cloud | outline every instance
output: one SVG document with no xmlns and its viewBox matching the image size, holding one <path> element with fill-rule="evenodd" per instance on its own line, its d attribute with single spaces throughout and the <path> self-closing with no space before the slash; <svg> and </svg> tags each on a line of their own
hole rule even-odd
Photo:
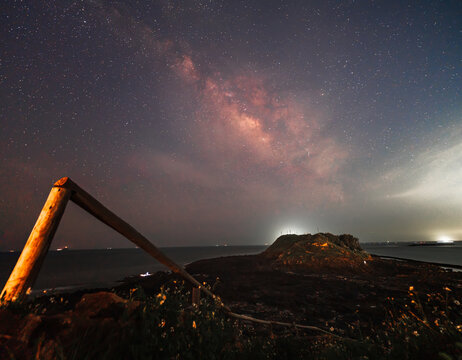
<svg viewBox="0 0 462 360">
<path fill-rule="evenodd" d="M 417 156 L 413 157 L 406 156 L 407 162 L 402 156 L 394 161 L 399 164 L 386 172 L 382 179 L 377 181 L 381 188 L 389 188 L 389 198 L 416 200 L 423 201 L 443 201 L 447 203 L 460 203 L 462 200 L 462 189 L 460 185 L 462 182 L 462 143 L 460 140 L 462 136 L 462 129 L 453 129 L 451 133 L 443 132 L 434 135 L 439 141 L 432 144 L 426 144 L 426 147 L 419 152 Z"/>
<path fill-rule="evenodd" d="M 393 197 L 408 198 L 416 198 L 426 200 L 435 200 L 439 199 L 451 202 L 462 202 L 462 142 L 459 142 L 443 148 L 439 146 L 428 150 L 419 155 L 415 161 L 415 164 L 409 169 L 401 169 L 395 176 L 399 178 L 406 176 L 415 180 L 407 190 L 394 194 Z"/>
</svg>

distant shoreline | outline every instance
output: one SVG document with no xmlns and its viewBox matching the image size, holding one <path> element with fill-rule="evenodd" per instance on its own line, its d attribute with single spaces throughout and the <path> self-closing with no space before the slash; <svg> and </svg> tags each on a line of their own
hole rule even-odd
<svg viewBox="0 0 462 360">
<path fill-rule="evenodd" d="M 66 251 L 50 251 L 48 262 L 53 266 L 45 266 L 42 272 L 44 281 L 38 281 L 37 288 L 33 292 L 39 295 L 45 291 L 55 293 L 66 293 L 86 289 L 107 289 L 119 285 L 128 277 L 136 277 L 147 272 L 153 274 L 158 271 L 166 271 L 156 261 L 143 258 L 145 262 L 140 267 L 138 260 L 130 260 L 141 258 L 142 249 L 133 248 L 118 248 L 114 249 L 70 249 Z M 374 257 L 399 261 L 405 261 L 409 263 L 434 265 L 443 268 L 453 269 L 455 271 L 462 271 L 462 266 L 459 262 L 451 263 L 452 257 L 437 256 L 432 259 L 429 255 L 421 259 L 413 257 L 409 254 L 416 249 L 416 253 L 428 254 L 434 252 L 430 248 L 424 247 L 411 248 L 401 243 L 397 246 L 393 244 L 386 246 L 368 243 L 360 245 Z M 171 255 L 185 267 L 195 261 L 219 257 L 242 255 L 263 251 L 266 246 L 258 245 L 233 246 L 223 247 L 212 246 L 180 247 L 159 248 L 172 251 Z M 74 271 L 72 266 L 61 268 L 62 264 L 71 264 L 82 257 L 88 259 L 92 252 L 98 260 L 88 264 L 87 270 L 84 277 L 80 276 L 78 280 L 71 277 Z M 19 253 L 1 252 L 0 254 L 4 260 L 0 270 L 1 286 L 6 281 L 13 267 Z M 107 275 L 101 275 L 102 269 L 112 269 L 111 265 L 126 258 L 127 255 L 127 264 L 121 264 L 122 268 L 114 268 L 115 272 L 107 270 Z M 197 250 L 197 257 L 187 258 L 176 257 L 180 249 L 183 254 L 188 252 L 188 248 Z M 61 278 L 54 280 L 47 280 L 56 274 L 54 269 L 60 269 Z M 403 251 L 379 251 L 380 248 L 391 250 L 395 247 L 402 249 L 408 249 L 407 253 Z M 438 247 L 438 251 L 447 252 L 448 247 Z M 208 252 L 200 250 L 218 250 Z M 100 261 L 106 259 L 103 266 Z M 459 253 L 460 247 L 456 246 L 457 250 Z M 82 274 L 81 268 L 78 274 Z M 67 277 L 66 273 L 72 274 Z"/>
<path fill-rule="evenodd" d="M 381 255 L 371 254 L 372 257 L 389 259 L 403 261 L 407 261 L 407 262 L 423 264 L 432 265 L 438 266 L 444 268 L 449 268 L 458 269 L 462 270 L 462 265 L 459 265 L 451 264 L 434 262 L 424 261 L 398 257 Z"/>
<path fill-rule="evenodd" d="M 143 279 L 139 274 L 133 274 L 121 279 L 105 283 L 95 284 L 90 283 L 86 284 L 66 286 L 59 286 L 55 288 L 46 288 L 33 290 L 31 294 L 34 297 L 45 295 L 67 294 L 71 294 L 75 292 L 80 292 L 86 290 L 92 291 L 97 289 L 100 290 L 108 291 L 119 286 L 123 286 L 128 280 Z M 462 271 L 462 265 L 449 264 L 416 260 L 405 258 L 390 256 L 370 254 L 374 258 L 395 260 L 421 265 L 432 265 L 440 267 L 444 269 L 453 269 L 457 271 Z M 200 259 L 184 265 L 185 267 L 198 261 L 205 260 L 214 260 L 212 259 Z M 164 272 L 171 273 L 171 271 L 165 270 L 159 270 L 156 272 Z M 152 276 L 157 273 L 154 272 L 148 276 Z M 229 255 L 232 256 L 245 256 L 243 255 Z"/>
<path fill-rule="evenodd" d="M 441 247 L 450 246 L 462 246 L 462 240 L 455 240 L 449 243 L 438 242 L 431 240 L 426 241 L 406 241 L 384 242 L 360 242 L 360 246 L 378 246 L 382 247 L 403 246 L 437 246 Z M 185 246 L 187 245 L 175 246 L 158 246 L 159 249 L 173 249 L 196 248 L 231 248 L 242 247 L 246 248 L 259 247 L 266 247 L 271 245 L 269 244 L 252 244 L 236 245 L 219 244 L 215 245 L 193 245 Z M 67 251 L 107 251 L 111 250 L 115 251 L 126 250 L 137 250 L 137 247 L 124 247 L 92 248 L 73 248 L 69 247 L 64 250 Z M 0 250 L 0 254 L 5 253 L 17 253 L 23 250 L 10 249 L 6 250 Z M 54 249 L 50 249 L 49 252 L 60 252 L 63 250 Z"/>
</svg>

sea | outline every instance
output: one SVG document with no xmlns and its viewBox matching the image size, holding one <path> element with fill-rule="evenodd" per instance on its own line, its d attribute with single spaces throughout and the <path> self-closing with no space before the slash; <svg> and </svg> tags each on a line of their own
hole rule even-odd
<svg viewBox="0 0 462 360">
<path fill-rule="evenodd" d="M 85 288 L 111 287 L 116 285 L 125 278 L 133 276 L 148 276 L 160 270 L 168 271 L 168 269 L 140 249 L 136 248 L 126 249 L 68 250 L 58 251 L 49 251 L 47 255 L 34 287 L 34 293 L 40 293 L 44 290 L 57 291 L 69 291 Z M 434 246 L 383 245 L 362 244 L 363 249 L 375 255 L 409 259 L 429 262 L 462 266 L 462 245 Z M 196 247 L 178 247 L 160 248 L 164 253 L 179 264 L 184 265 L 202 259 L 236 255 L 255 254 L 262 252 L 267 246 L 256 245 L 254 246 L 218 246 Z M 0 252 L 0 291 L 6 282 L 20 254 L 19 252 Z"/>
</svg>

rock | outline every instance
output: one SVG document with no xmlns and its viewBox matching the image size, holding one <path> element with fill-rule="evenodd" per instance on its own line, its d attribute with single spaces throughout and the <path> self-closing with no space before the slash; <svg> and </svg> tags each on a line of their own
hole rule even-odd
<svg viewBox="0 0 462 360">
<path fill-rule="evenodd" d="M 361 249 L 358 239 L 350 235 L 344 234 L 339 236 L 328 233 L 319 233 L 314 235 L 309 234 L 303 235 L 285 235 L 281 236 L 266 250 L 260 255 L 273 261 L 274 267 L 294 267 L 312 270 L 336 270 L 365 271 L 368 267 L 367 262 L 372 259 L 369 254 Z"/>
<path fill-rule="evenodd" d="M 75 311 L 76 314 L 90 318 L 99 317 L 109 317 L 118 318 L 122 314 L 126 307 L 128 301 L 111 292 L 103 292 L 92 293 L 83 295 L 79 303 L 76 304 Z"/>
</svg>

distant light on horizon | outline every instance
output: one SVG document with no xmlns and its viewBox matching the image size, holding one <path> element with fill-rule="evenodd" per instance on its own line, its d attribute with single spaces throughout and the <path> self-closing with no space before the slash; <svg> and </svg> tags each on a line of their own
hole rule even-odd
<svg viewBox="0 0 462 360">
<path fill-rule="evenodd" d="M 310 231 L 305 227 L 298 225 L 292 225 L 288 226 L 283 226 L 279 228 L 276 234 L 275 238 L 280 237 L 278 236 L 286 235 L 290 234 L 299 235 L 310 233 Z"/>
<path fill-rule="evenodd" d="M 448 236 L 441 236 L 439 237 L 438 237 L 437 241 L 441 243 L 450 243 L 454 242 L 454 239 L 453 239 Z"/>
</svg>

